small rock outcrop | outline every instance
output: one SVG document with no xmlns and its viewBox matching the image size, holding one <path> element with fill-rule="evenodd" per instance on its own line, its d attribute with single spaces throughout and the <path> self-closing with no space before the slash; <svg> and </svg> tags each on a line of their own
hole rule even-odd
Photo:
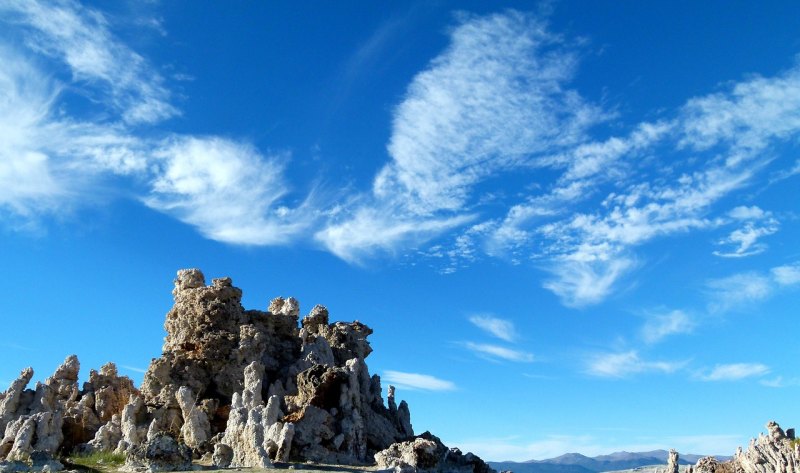
<svg viewBox="0 0 800 473">
<path fill-rule="evenodd" d="M 671 449 L 668 454 L 667 469 L 666 467 L 665 473 L 679 473 L 679 454 L 675 449 Z"/>
<path fill-rule="evenodd" d="M 287 461 L 294 432 L 294 425 L 290 423 L 283 423 L 278 420 L 281 416 L 280 407 L 280 398 L 276 395 L 271 396 L 266 405 L 262 402 L 263 366 L 254 361 L 244 369 L 245 385 L 242 393 L 235 393 L 225 433 L 215 452 L 220 459 L 219 467 L 246 467 L 267 468 L 271 466 L 273 461 Z M 230 447 L 230 461 L 228 461 L 228 454 L 224 453 L 224 446 Z"/>
<path fill-rule="evenodd" d="M 459 449 L 446 447 L 441 440 L 429 432 L 425 432 L 412 440 L 392 444 L 389 448 L 375 454 L 375 460 L 378 468 L 396 473 L 491 473 L 495 472 L 485 462 L 471 453 L 463 454 Z"/>
<path fill-rule="evenodd" d="M 186 471 L 192 469 L 192 453 L 190 448 L 178 442 L 170 435 L 164 432 L 156 433 L 144 443 L 133 447 L 126 458 L 124 470 L 137 472 L 146 471 L 153 472 L 176 471 Z"/>
<path fill-rule="evenodd" d="M 732 461 L 737 465 L 737 470 L 746 473 L 765 473 L 769 472 L 782 473 L 800 473 L 800 446 L 787 436 L 781 427 L 775 421 L 771 421 L 766 424 L 767 434 L 760 434 L 758 438 L 751 440 L 748 450 L 744 451 L 740 448 L 736 453 Z"/>
<path fill-rule="evenodd" d="M 78 376 L 80 364 L 76 355 L 70 355 L 44 383 L 37 383 L 34 389 L 26 389 L 34 374 L 31 368 L 24 369 L 6 392 L 0 396 L 0 431 L 3 435 L 0 441 L 0 460 L 29 462 L 52 470 L 58 467 L 58 462 L 52 460 L 60 451 L 71 451 L 75 446 L 93 439 L 104 424 L 101 419 L 107 419 L 110 424 L 122 408 L 116 396 L 135 391 L 130 378 L 118 376 L 115 365 L 110 363 L 101 368 L 100 372 L 92 371 L 89 380 L 82 389 L 78 389 Z M 114 428 L 110 426 L 102 434 L 96 443 L 105 445 L 113 442 Z"/>
<path fill-rule="evenodd" d="M 744 450 L 740 447 L 730 461 L 721 462 L 713 457 L 706 457 L 699 459 L 695 465 L 686 470 L 690 473 L 800 473 L 800 447 L 775 421 L 771 421 L 766 424 L 767 434 L 759 434 L 758 438 L 751 439 L 748 449 Z M 789 429 L 793 436 L 794 429 Z"/>
</svg>

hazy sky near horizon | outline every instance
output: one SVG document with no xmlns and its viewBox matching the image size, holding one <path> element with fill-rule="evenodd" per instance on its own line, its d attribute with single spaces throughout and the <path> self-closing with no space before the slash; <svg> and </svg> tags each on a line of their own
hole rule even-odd
<svg viewBox="0 0 800 473">
<path fill-rule="evenodd" d="M 798 305 L 800 290 L 800 2 L 577 2 L 97 2 L 0 0 L 0 252 L 4 281 L 0 288 L 0 390 L 29 365 L 41 381 L 71 352 L 80 356 L 82 375 L 110 360 L 139 383 L 151 358 L 159 356 L 175 270 L 197 266 L 210 278 L 228 276 L 244 291 L 244 307 L 264 310 L 273 296 L 295 296 L 304 314 L 317 303 L 328 306 L 333 320 L 360 320 L 375 329 L 368 365 L 409 402 L 415 431 L 430 430 L 449 444 L 494 460 L 542 459 L 573 451 L 589 454 L 668 448 L 698 454 L 731 454 L 773 418 L 789 428 L 798 420 Z"/>
</svg>

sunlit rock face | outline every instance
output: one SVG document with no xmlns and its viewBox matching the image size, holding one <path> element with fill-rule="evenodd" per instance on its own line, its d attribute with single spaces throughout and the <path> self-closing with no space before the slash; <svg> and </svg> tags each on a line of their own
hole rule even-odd
<svg viewBox="0 0 800 473">
<path fill-rule="evenodd" d="M 60 467 L 54 456 L 71 452 L 114 451 L 125 455 L 127 470 L 165 471 L 191 468 L 191 459 L 204 456 L 220 467 L 268 467 L 276 462 L 307 461 L 335 464 L 373 464 L 377 454 L 388 462 L 411 444 L 421 458 L 401 456 L 407 464 L 427 464 L 426 454 L 446 453 L 442 468 L 481 472 L 488 467 L 475 456 L 448 449 L 428 433 L 416 439 L 406 401 L 396 402 L 394 386 L 388 388 L 388 407 L 383 401 L 380 377 L 370 374 L 365 361 L 372 351 L 368 338 L 373 331 L 362 322 L 330 322 L 327 308 L 317 304 L 300 322 L 300 304 L 294 297 L 271 299 L 266 311 L 244 309 L 241 304 L 242 292 L 228 277 L 215 279 L 208 286 L 200 269 L 178 270 L 173 289 L 174 304 L 166 316 L 162 355 L 152 360 L 139 390 L 128 377 L 119 376 L 113 362 L 89 373 L 89 381 L 78 389 L 79 361 L 71 355 L 45 383 L 38 383 L 35 390 L 27 388 L 34 371 L 26 368 L 0 397 L 0 461 L 31 462 L 34 457 L 51 471 Z"/>
<path fill-rule="evenodd" d="M 162 357 L 153 360 L 145 376 L 141 391 L 146 413 L 140 416 L 137 429 L 164 431 L 184 440 L 198 455 L 215 452 L 223 463 L 229 457 L 232 466 L 263 466 L 271 462 L 292 459 L 339 463 L 370 463 L 374 453 L 413 435 L 407 403 L 391 409 L 384 406 L 379 376 L 370 376 L 365 360 L 372 350 L 367 339 L 373 330 L 358 321 L 329 323 L 329 314 L 324 306 L 317 305 L 300 321 L 300 303 L 294 298 L 275 298 L 269 302 L 267 311 L 247 310 L 241 306 L 242 291 L 234 286 L 230 278 L 217 278 L 208 286 L 200 269 L 178 271 L 173 290 L 174 307 L 167 313 Z M 258 372 L 260 381 L 256 384 L 250 370 Z"/>
</svg>

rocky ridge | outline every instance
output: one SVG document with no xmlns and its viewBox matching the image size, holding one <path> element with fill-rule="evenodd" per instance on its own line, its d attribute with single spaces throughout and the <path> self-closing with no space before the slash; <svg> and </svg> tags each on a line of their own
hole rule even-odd
<svg viewBox="0 0 800 473">
<path fill-rule="evenodd" d="M 330 323 L 327 309 L 317 304 L 301 321 L 299 302 L 293 298 L 274 298 L 266 311 L 246 310 L 241 305 L 242 290 L 233 286 L 230 278 L 217 278 L 207 285 L 201 270 L 179 270 L 172 291 L 175 303 L 165 318 L 166 333 L 161 356 L 152 360 L 139 390 L 110 363 L 90 373 L 88 382 L 78 389 L 79 361 L 72 354 L 45 383 L 37 383 L 36 390 L 26 389 L 34 371 L 27 367 L 0 397 L 0 470 L 60 470 L 57 456 L 71 452 L 114 451 L 127 455 L 126 469 L 160 471 L 191 468 L 191 458 L 207 457 L 219 467 L 268 467 L 274 462 L 299 461 L 360 465 L 374 464 L 397 471 L 459 471 L 481 473 L 492 471 L 478 457 L 448 448 L 428 433 L 415 437 L 406 401 L 396 404 L 394 387 L 387 387 L 388 406 L 383 402 L 381 380 L 377 375 L 370 375 L 365 361 L 372 350 L 367 339 L 373 330 L 359 321 Z"/>
<path fill-rule="evenodd" d="M 747 450 L 739 448 L 731 460 L 722 462 L 712 457 L 706 457 L 699 459 L 695 465 L 687 469 L 687 473 L 800 473 L 800 445 L 795 438 L 794 429 L 789 429 L 785 432 L 776 422 L 771 421 L 766 424 L 767 434 L 761 434 L 756 438 L 751 440 Z"/>
</svg>

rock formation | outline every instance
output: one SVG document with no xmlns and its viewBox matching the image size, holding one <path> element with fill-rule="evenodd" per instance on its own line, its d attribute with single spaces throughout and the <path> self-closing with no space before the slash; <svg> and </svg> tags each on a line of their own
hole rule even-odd
<svg viewBox="0 0 800 473">
<path fill-rule="evenodd" d="M 54 456 L 57 452 L 112 450 L 127 455 L 126 469 L 155 471 L 189 469 L 192 457 L 205 456 L 221 467 L 264 467 L 289 460 L 341 464 L 371 464 L 376 457 L 384 464 L 406 470 L 484 472 L 490 470 L 479 458 L 446 447 L 430 433 L 415 438 L 406 401 L 396 404 L 394 387 L 388 386 L 388 407 L 384 403 L 380 378 L 370 374 L 365 361 L 372 351 L 367 338 L 373 331 L 360 321 L 330 323 L 327 308 L 318 304 L 300 321 L 300 303 L 292 297 L 270 300 L 267 311 L 247 310 L 241 306 L 242 291 L 234 286 L 230 278 L 215 278 L 208 287 L 199 269 L 179 270 L 173 288 L 174 305 L 166 316 L 162 355 L 152 360 L 139 390 L 110 363 L 91 371 L 82 389 L 78 388 L 79 359 L 72 355 L 36 390 L 25 389 L 34 374 L 28 367 L 0 398 L 0 461 Z"/>
<path fill-rule="evenodd" d="M 674 449 L 669 450 L 667 466 L 665 473 L 679 473 L 679 453 Z"/>
<path fill-rule="evenodd" d="M 767 434 L 760 434 L 758 438 L 751 440 L 748 449 L 744 451 L 739 448 L 731 461 L 721 462 L 712 457 L 705 457 L 698 460 L 697 464 L 686 471 L 692 473 L 800 473 L 800 446 L 793 437 L 794 429 L 787 430 L 793 435 L 788 436 L 775 421 L 771 421 L 766 424 Z"/>
<path fill-rule="evenodd" d="M 102 419 L 108 419 L 108 423 L 112 423 L 123 403 L 119 402 L 119 396 L 128 396 L 130 392 L 136 392 L 130 378 L 118 376 L 115 365 L 109 363 L 102 367 L 100 372 L 92 371 L 82 390 L 78 390 L 78 376 L 80 364 L 76 355 L 70 355 L 44 383 L 37 383 L 34 391 L 26 388 L 34 374 L 32 368 L 26 368 L 1 397 L 0 406 L 0 430 L 3 434 L 0 444 L 0 460 L 13 461 L 24 461 L 48 466 L 52 471 L 59 463 L 50 460 L 60 451 L 70 451 L 77 445 L 91 440 L 103 425 Z M 113 441 L 114 427 L 108 426 L 97 441 L 97 445 L 108 446 Z"/>
<path fill-rule="evenodd" d="M 156 433 L 143 444 L 135 446 L 127 455 L 124 469 L 130 471 L 147 471 L 151 472 L 180 471 L 190 470 L 192 466 L 192 452 L 186 445 L 178 443 L 170 434 L 163 432 Z"/>
<path fill-rule="evenodd" d="M 213 450 L 223 462 L 228 449 L 215 447 L 215 439 L 224 434 L 222 442 L 233 450 L 232 464 L 241 466 L 262 465 L 291 458 L 323 462 L 353 464 L 369 463 L 375 452 L 413 436 L 408 407 L 404 402 L 395 407 L 393 389 L 389 409 L 384 405 L 379 376 L 370 376 L 364 360 L 372 351 L 367 338 L 373 330 L 358 321 L 329 323 L 327 308 L 316 305 L 298 326 L 299 302 L 292 298 L 276 298 L 270 302 L 268 311 L 246 310 L 241 306 L 241 290 L 233 286 L 230 278 L 214 279 L 209 287 L 199 269 L 179 270 L 173 293 L 175 304 L 166 316 L 163 355 L 151 362 L 141 389 L 147 413 L 137 422 L 181 438 L 199 455 Z M 246 447 L 242 439 L 256 431 L 264 433 L 253 445 Z M 246 366 L 261 374 L 257 390 L 255 378 L 248 381 Z M 272 418 L 277 411 L 280 418 Z"/>
<path fill-rule="evenodd" d="M 374 455 L 378 469 L 392 471 L 396 473 L 489 473 L 494 471 L 486 463 L 476 456 L 470 453 L 464 455 L 458 448 L 448 448 L 436 437 L 429 432 L 425 432 L 412 440 L 396 443 L 384 450 Z"/>
</svg>

